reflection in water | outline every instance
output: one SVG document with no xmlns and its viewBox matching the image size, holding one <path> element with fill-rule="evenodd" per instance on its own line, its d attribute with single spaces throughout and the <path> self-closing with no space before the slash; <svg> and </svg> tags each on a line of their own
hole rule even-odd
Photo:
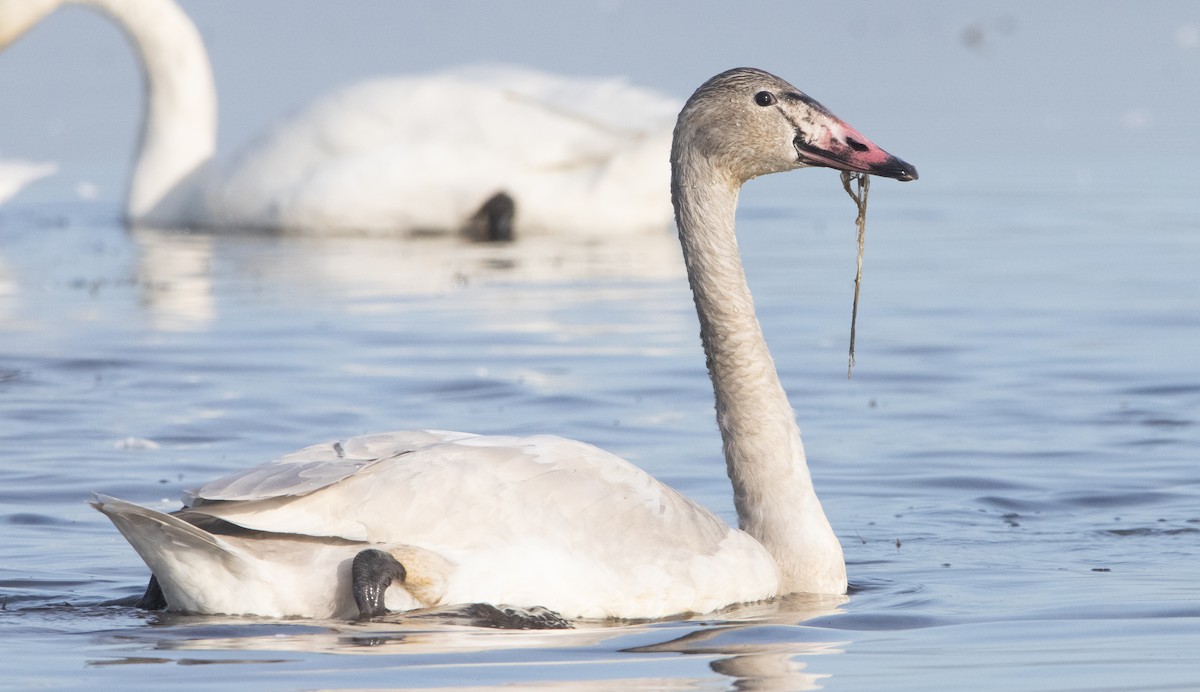
<svg viewBox="0 0 1200 692">
<path fill-rule="evenodd" d="M 141 288 L 142 302 L 150 316 L 153 327 L 159 331 L 179 331 L 198 328 L 212 321 L 217 315 L 213 288 L 212 265 L 214 250 L 214 238 L 210 235 L 187 233 L 169 233 L 134 227 L 131 232 L 138 248 L 137 273 L 138 284 Z"/>
<path fill-rule="evenodd" d="M 14 300 L 18 292 L 16 282 L 12 279 L 3 259 L 3 257 L 0 257 L 0 326 L 7 323 L 13 308 Z"/>
<path fill-rule="evenodd" d="M 826 596 L 796 593 L 768 603 L 742 607 L 725 613 L 721 625 L 696 630 L 669 641 L 631 648 L 625 651 L 637 653 L 659 653 L 668 652 L 696 655 L 720 656 L 709 663 L 713 671 L 736 679 L 734 690 L 805 690 L 820 689 L 819 681 L 831 675 L 807 672 L 807 663 L 796 659 L 801 656 L 843 653 L 845 642 L 831 642 L 811 639 L 821 630 L 802 629 L 796 626 L 810 619 L 836 614 L 848 599 L 843 596 Z M 759 611 L 752 621 L 737 622 L 737 618 L 748 616 L 748 611 Z"/>
<path fill-rule="evenodd" d="M 167 331 L 201 328 L 218 317 L 221 282 L 253 281 L 277 292 L 320 290 L 353 299 L 440 294 L 478 283 L 550 283 L 602 278 L 654 280 L 684 276 L 678 241 L 672 233 L 594 238 L 538 236 L 503 244 L 471 243 L 449 236 L 402 239 L 363 237 L 316 238 L 257 233 L 238 234 L 185 233 L 141 227 L 131 231 L 138 251 L 137 274 L 143 302 L 156 329 Z"/>
<path fill-rule="evenodd" d="M 240 653 L 232 658 L 220 658 L 219 663 L 278 663 L 280 652 L 393 657 L 398 668 L 461 668 L 466 665 L 503 665 L 522 660 L 521 651 L 538 651 L 539 660 L 547 660 L 546 651 L 571 651 L 580 664 L 604 662 L 620 656 L 634 655 L 631 667 L 662 671 L 663 677 L 630 677 L 617 679 L 557 681 L 552 686 L 571 690 L 612 689 L 695 689 L 711 683 L 711 679 L 688 666 L 687 658 L 698 657 L 714 672 L 734 679 L 734 690 L 816 690 L 829 674 L 810 672 L 804 658 L 843 653 L 844 642 L 827 640 L 830 631 L 802 626 L 807 620 L 839 613 L 846 597 L 794 595 L 769 602 L 737 606 L 698 619 L 641 623 L 584 621 L 569 630 L 504 630 L 443 623 L 436 612 L 391 616 L 383 621 L 290 623 L 252 618 L 181 615 L 161 612 L 152 616 L 153 627 L 121 633 L 121 644 L 143 651 L 174 652 L 219 651 Z M 91 661 L 90 665 L 149 663 L 185 663 L 183 659 L 165 653 L 161 656 L 137 656 Z M 485 654 L 470 664 L 464 662 L 463 654 Z M 521 687 L 540 686 L 534 681 L 521 680 Z M 457 690 L 485 689 L 473 684 Z M 692 673 L 668 675 L 681 669 Z"/>
<path fill-rule="evenodd" d="M 152 637 L 158 650 L 197 651 L 264 651 L 379 656 L 383 655 L 426 656 L 432 654 L 458 654 L 471 652 L 597 646 L 606 641 L 629 634 L 629 628 L 595 626 L 564 630 L 502 630 L 462 625 L 430 625 L 415 617 L 392 618 L 384 622 L 319 622 L 301 626 L 289 626 L 267 621 L 247 622 L 234 618 L 174 615 L 162 613 L 157 622 L 171 625 L 174 636 L 169 638 L 160 631 Z"/>
<path fill-rule="evenodd" d="M 795 660 L 795 653 L 775 653 L 773 654 L 755 654 L 739 655 L 713 661 L 711 665 L 715 672 L 737 679 L 734 689 L 741 690 L 777 690 L 782 692 L 820 689 L 819 680 L 830 677 L 828 674 L 805 673 L 806 663 Z M 811 651 L 808 653 L 833 653 L 827 652 Z"/>
</svg>

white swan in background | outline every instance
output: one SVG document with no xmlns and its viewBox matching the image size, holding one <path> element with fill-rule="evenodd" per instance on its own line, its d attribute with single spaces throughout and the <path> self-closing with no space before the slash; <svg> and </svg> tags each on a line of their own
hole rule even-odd
<svg viewBox="0 0 1200 692">
<path fill-rule="evenodd" d="M 821 165 L 912 181 L 916 169 L 882 150 L 793 86 L 759 69 L 735 69 L 713 77 L 695 92 L 678 117 L 671 156 L 673 203 L 715 394 L 716 408 L 740 529 L 732 529 L 710 512 L 631 464 L 593 446 L 552 436 L 514 437 L 431 431 L 368 435 L 309 447 L 274 461 L 226 476 L 187 493 L 185 507 L 173 516 L 100 495 L 93 504 L 113 521 L 155 575 L 141 604 L 188 612 L 343 618 L 437 605 L 478 603 L 544 606 L 566 617 L 651 618 L 718 608 L 794 592 L 843 594 L 847 585 L 842 550 L 814 491 L 794 416 L 765 344 L 742 268 L 733 228 L 739 187 L 757 175 Z"/>
<path fill-rule="evenodd" d="M 39 162 L 14 159 L 0 159 L 0 205 L 2 205 L 22 190 L 27 185 L 37 180 L 53 174 L 57 171 L 57 164 L 50 162 Z"/>
<path fill-rule="evenodd" d="M 129 188 L 126 213 L 131 223 L 164 227 L 260 228 L 311 233 L 405 234 L 410 232 L 476 230 L 481 236 L 502 238 L 515 224 L 518 233 L 626 233 L 670 228 L 671 209 L 666 199 L 670 129 L 679 104 L 673 99 L 614 80 L 566 78 L 518 68 L 469 68 L 429 75 L 372 80 L 332 93 L 280 123 L 219 169 L 213 163 L 216 140 L 216 95 L 209 61 L 196 26 L 172 0 L 0 0 L 0 50 L 66 1 L 97 8 L 117 22 L 136 49 L 145 78 L 146 107 L 140 147 Z"/>
</svg>

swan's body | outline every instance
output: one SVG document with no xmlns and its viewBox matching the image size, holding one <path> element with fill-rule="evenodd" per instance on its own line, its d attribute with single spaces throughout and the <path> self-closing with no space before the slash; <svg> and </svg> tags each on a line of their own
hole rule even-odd
<svg viewBox="0 0 1200 692">
<path fill-rule="evenodd" d="M 316 231 L 343 228 L 378 234 L 403 230 L 457 230 L 493 195 L 502 190 L 516 201 L 519 233 L 571 232 L 585 234 L 642 232 L 669 229 L 671 210 L 664 194 L 669 178 L 670 115 L 679 106 L 672 100 L 611 80 L 570 79 L 519 68 L 475 67 L 419 77 L 380 79 L 354 85 L 318 100 L 245 150 L 210 189 L 208 200 L 212 216 L 219 225 L 257 226 Z M 634 122 L 620 120 L 632 113 Z"/>
<path fill-rule="evenodd" d="M 842 551 L 813 488 L 794 416 L 763 340 L 739 260 L 733 221 L 738 189 L 750 177 L 817 164 L 910 180 L 916 170 L 886 153 L 789 84 L 760 70 L 739 69 L 712 78 L 692 96 L 678 118 L 672 151 L 672 196 L 709 364 L 740 529 L 730 528 L 708 511 L 630 464 L 591 446 L 555 437 L 485 437 L 443 432 L 411 432 L 359 437 L 316 446 L 218 480 L 189 493 L 184 508 L 175 517 L 103 497 L 95 505 L 110 517 L 152 569 L 168 608 L 192 612 L 343 617 L 362 612 L 475 602 L 547 607 L 567 617 L 660 617 L 796 592 L 845 593 L 846 575 Z M 357 564 L 361 554 L 380 556 L 396 571 L 380 573 Z M 363 587 L 363 573 L 383 581 Z"/>
<path fill-rule="evenodd" d="M 372 80 L 332 93 L 283 121 L 240 152 L 224 167 L 213 163 L 216 146 L 216 97 L 211 68 L 199 32 L 172 0 L 0 0 L 0 50 L 64 2 L 95 6 L 119 24 L 136 49 L 145 78 L 146 108 L 140 148 L 130 183 L 126 213 L 132 223 L 163 227 L 263 228 L 305 233 L 404 234 L 414 232 L 463 230 L 489 198 L 503 192 L 515 201 L 517 232 L 619 233 L 668 229 L 672 212 L 666 198 L 671 118 L 679 106 L 673 99 L 614 80 L 567 78 L 519 68 L 470 68 L 422 76 Z"/>
<path fill-rule="evenodd" d="M 200 487 L 187 502 L 199 512 L 248 528 L 280 534 L 267 539 L 212 536 L 214 552 L 226 557 L 203 577 L 204 588 L 195 588 L 197 566 L 160 551 L 161 541 L 151 533 L 145 557 L 172 607 L 191 612 L 253 613 L 315 617 L 352 617 L 358 613 L 349 588 L 341 588 L 354 555 L 368 545 L 417 556 L 423 548 L 451 564 L 446 570 L 414 567 L 413 557 L 401 558 L 411 576 L 433 574 L 438 585 L 422 604 L 403 589 L 391 589 L 388 607 L 398 611 L 426 605 L 482 602 L 546 606 L 570 617 L 652 617 L 687 611 L 705 612 L 735 602 L 764 599 L 777 592 L 778 571 L 762 546 L 628 462 L 587 444 L 550 436 L 519 438 L 431 432 L 382 434 L 340 441 L 341 459 L 332 444 L 316 445 L 266 466 Z M 288 534 L 338 536 L 347 541 L 297 541 Z M 579 527 L 603 527 L 609 540 L 593 541 Z M 273 583 L 269 598 L 246 582 Z M 719 584 L 737 585 L 730 596 Z M 264 545 L 276 548 L 264 560 Z M 222 499 L 212 506 L 199 498 Z"/>
<path fill-rule="evenodd" d="M 0 159 L 0 205 L 5 203 L 32 182 L 52 174 L 57 171 L 57 165 L 51 162 L 38 162 L 15 159 Z"/>
</svg>

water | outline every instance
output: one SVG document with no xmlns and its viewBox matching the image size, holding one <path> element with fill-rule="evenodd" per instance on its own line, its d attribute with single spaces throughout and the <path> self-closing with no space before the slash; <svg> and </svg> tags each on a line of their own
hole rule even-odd
<svg viewBox="0 0 1200 692">
<path fill-rule="evenodd" d="M 733 520 L 693 311 L 672 237 L 581 243 L 531 238 L 501 249 L 443 241 L 329 240 L 124 230 L 107 203 L 16 203 L 0 210 L 0 436 L 0 603 L 1 683 L 17 689 L 122 688 L 467 688 L 502 685 L 608 689 L 949 689 L 1191 689 L 1200 683 L 1200 607 L 1194 574 L 1200 550 L 1200 349 L 1200 296 L 1193 269 L 1200 243 L 1194 181 L 1135 176 L 1084 180 L 1048 174 L 1015 182 L 958 175 L 936 163 L 919 183 L 878 182 L 872 189 L 857 365 L 852 381 L 844 379 L 854 255 L 853 207 L 829 172 L 805 172 L 754 183 L 747 188 L 739 221 L 746 262 L 765 329 L 802 425 L 819 490 L 846 549 L 852 592 L 848 600 L 800 598 L 691 619 L 549 632 L 500 631 L 432 620 L 371 623 L 283 621 L 149 614 L 102 602 L 140 593 L 147 571 L 107 521 L 83 503 L 92 490 L 169 508 L 186 487 L 315 441 L 359 433 L 428 426 L 488 432 L 551 432 L 591 441 L 627 457 Z"/>
</svg>

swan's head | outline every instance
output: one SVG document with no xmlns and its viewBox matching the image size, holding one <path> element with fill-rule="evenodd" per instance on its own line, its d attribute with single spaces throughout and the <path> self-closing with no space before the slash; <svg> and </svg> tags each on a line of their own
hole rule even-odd
<svg viewBox="0 0 1200 692">
<path fill-rule="evenodd" d="M 676 162 L 687 156 L 698 156 L 731 176 L 738 185 L 760 175 L 814 166 L 827 167 L 908 181 L 918 177 L 915 167 L 887 153 L 813 99 L 778 77 L 758 69 L 738 68 L 721 73 L 705 82 L 685 104 L 676 126 L 672 160 Z"/>
</svg>

